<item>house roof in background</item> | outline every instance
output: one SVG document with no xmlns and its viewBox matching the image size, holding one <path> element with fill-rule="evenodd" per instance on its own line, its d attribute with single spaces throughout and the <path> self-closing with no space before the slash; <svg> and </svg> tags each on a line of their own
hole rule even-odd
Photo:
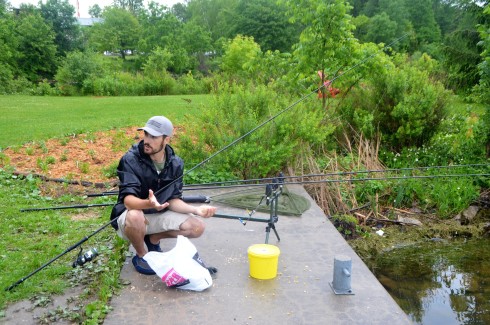
<svg viewBox="0 0 490 325">
<path fill-rule="evenodd" d="M 103 19 L 101 18 L 77 18 L 78 23 L 82 26 L 91 26 L 95 23 L 99 23 L 103 22 Z"/>
</svg>

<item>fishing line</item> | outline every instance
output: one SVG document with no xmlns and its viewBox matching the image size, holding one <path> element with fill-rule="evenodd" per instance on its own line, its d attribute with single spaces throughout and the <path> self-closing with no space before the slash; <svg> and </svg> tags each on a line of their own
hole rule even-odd
<svg viewBox="0 0 490 325">
<path fill-rule="evenodd" d="M 221 153 L 233 146 L 240 141 L 265 125 L 291 109 L 306 99 L 313 94 L 316 94 L 320 90 L 326 86 L 323 84 L 314 90 L 300 98 L 287 107 L 277 113 L 255 127 L 250 130 L 210 156 L 199 163 L 165 186 L 159 190 L 154 193 L 157 195 L 178 181 L 182 179 L 191 172 L 203 165 Z M 406 33 L 393 41 L 378 51 L 365 58 L 350 68 L 336 76 L 330 81 L 330 85 L 336 80 L 346 74 L 360 66 L 372 58 L 377 55 L 382 51 L 406 37 L 410 33 Z"/>
<path fill-rule="evenodd" d="M 154 193 L 157 195 L 173 184 L 180 180 L 194 170 L 203 165 L 241 140 L 294 107 L 313 94 L 317 93 L 321 89 L 325 87 L 325 83 L 310 93 L 305 95 L 281 111 L 266 120 L 213 154 L 184 173 L 159 190 Z M 117 220 L 118 216 L 105 224 L 90 235 L 85 237 L 77 243 L 73 245 L 57 256 L 34 271 L 11 285 L 5 289 L 8 292 L 35 274 L 40 271 L 59 258 L 79 246 L 84 242 Z M 336 80 L 347 73 L 355 69 L 379 53 L 380 52 L 376 52 L 362 60 L 358 63 L 339 75 L 334 77 L 330 82 L 330 85 Z M 403 35 L 381 49 L 381 51 L 404 38 L 409 34 Z"/>
<path fill-rule="evenodd" d="M 371 181 L 404 180 L 414 179 L 464 177 L 488 177 L 490 174 L 442 174 L 440 175 L 397 176 L 383 177 L 335 179 L 316 180 L 306 181 L 308 180 L 299 181 L 292 181 L 288 182 L 284 181 L 283 185 L 308 185 L 326 183 L 360 182 Z M 246 183 L 244 184 L 222 185 L 219 186 L 210 184 L 203 184 L 185 188 L 186 191 L 206 190 L 236 188 L 246 188 L 261 187 L 265 184 L 257 183 L 250 184 Z M 112 206 L 116 203 L 102 203 L 100 204 L 72 205 L 66 206 L 21 209 L 20 212 L 28 212 L 48 210 L 70 209 L 98 207 Z M 185 198 L 184 201 L 191 203 L 211 203 L 213 196 L 197 195 L 199 196 L 189 196 L 187 201 Z M 284 176 L 283 179 L 322 177 L 341 174 L 311 174 L 313 175 L 290 176 Z M 263 197 L 258 205 L 250 212 L 248 212 L 249 218 L 253 215 L 262 203 Z M 111 194 L 103 194 L 106 195 L 117 195 L 117 192 L 111 192 Z M 247 221 L 239 220 L 245 225 Z M 356 174 L 356 172 L 349 172 L 348 174 Z M 268 179 L 260 179 L 264 181 Z M 372 171 L 364 171 L 367 172 L 374 172 Z M 203 186 L 205 185 L 212 185 L 210 186 Z"/>
<path fill-rule="evenodd" d="M 320 90 L 325 87 L 325 84 L 322 84 L 314 90 L 298 99 L 290 105 L 264 121 L 241 136 L 234 140 L 230 143 L 213 154 L 188 170 L 180 176 L 172 181 L 162 188 L 155 192 L 155 195 L 158 195 L 170 186 L 174 184 L 196 169 L 200 167 L 208 162 L 215 157 L 228 149 L 233 146 L 240 141 L 270 122 L 291 109 L 306 99 L 313 94 L 316 94 Z M 329 84 L 330 85 L 336 80 L 346 74 L 360 66 L 372 58 L 377 55 L 382 51 L 406 37 L 409 33 L 406 33 L 393 41 L 378 51 L 365 58 L 350 68 L 334 77 Z"/>
<path fill-rule="evenodd" d="M 312 174 L 308 174 L 292 176 L 282 176 L 286 179 L 297 178 L 319 177 L 336 176 L 353 175 L 360 174 L 397 172 L 404 171 L 435 169 L 465 168 L 472 167 L 486 167 L 490 166 L 490 164 L 469 164 L 467 165 L 458 165 L 438 166 L 416 167 L 411 167 L 394 169 L 374 170 L 364 170 L 356 171 L 336 172 L 328 173 Z M 245 184 L 250 183 L 255 183 L 267 181 L 273 181 L 277 178 L 259 178 L 243 180 L 233 180 L 218 182 L 214 182 L 195 184 L 190 184 L 184 185 L 184 188 L 189 188 L 203 186 L 234 184 L 239 183 Z"/>
<path fill-rule="evenodd" d="M 464 164 L 462 165 L 432 166 L 396 168 L 380 170 L 364 170 L 328 173 L 308 174 L 301 175 L 283 176 L 284 179 L 296 179 L 316 177 L 332 177 L 353 175 L 362 174 L 370 174 L 394 172 L 395 173 L 405 171 L 427 170 L 432 169 L 474 168 L 477 167 L 489 167 L 490 164 Z M 271 178 L 259 178 L 243 180 L 234 180 L 194 184 L 188 184 L 183 186 L 184 190 L 193 190 L 206 188 L 227 188 L 226 185 L 233 185 L 227 187 L 239 187 L 239 185 L 250 186 L 261 184 L 262 185 L 268 182 L 276 180 L 276 178 L 269 177 Z M 105 191 L 107 192 L 87 194 L 87 197 L 109 196 L 118 194 L 118 191 Z M 467 175 L 474 175 L 472 174 L 457 174 L 463 177 Z M 485 173 L 480 175 L 486 175 Z M 406 176 L 409 178 L 412 176 Z M 365 180 L 369 180 L 367 177 Z"/>
<path fill-rule="evenodd" d="M 441 175 L 436 175 L 414 176 L 394 176 L 390 177 L 368 178 L 359 178 L 337 179 L 331 179 L 310 181 L 284 182 L 284 185 L 289 185 L 296 184 L 300 185 L 305 184 L 330 183 L 353 182 L 371 181 L 394 180 L 426 179 L 431 178 L 438 178 L 465 177 L 477 177 L 479 176 L 486 177 L 490 176 L 490 174 L 443 174 Z M 187 191 L 198 190 L 217 189 L 236 188 L 251 187 L 262 186 L 265 184 L 258 184 L 245 184 L 222 186 L 216 186 L 202 187 L 198 186 L 193 188 L 186 188 Z M 304 176 L 296 176 L 299 178 Z"/>
</svg>

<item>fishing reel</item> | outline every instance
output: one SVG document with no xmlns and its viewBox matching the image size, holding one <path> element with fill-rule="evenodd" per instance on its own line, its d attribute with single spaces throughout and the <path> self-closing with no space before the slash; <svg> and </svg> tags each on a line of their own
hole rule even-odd
<svg viewBox="0 0 490 325">
<path fill-rule="evenodd" d="M 98 252 L 96 248 L 92 248 L 83 254 L 82 253 L 82 249 L 81 247 L 78 255 L 75 261 L 73 262 L 72 267 L 74 268 L 78 266 L 83 266 L 84 264 L 93 260 L 98 256 Z"/>
<path fill-rule="evenodd" d="M 265 198 L 266 196 L 266 204 L 269 205 L 273 200 L 277 200 L 277 199 L 282 192 L 282 190 L 284 183 L 284 179 L 285 179 L 284 175 L 281 171 L 276 179 L 274 177 L 272 184 L 267 184 L 266 187 Z"/>
</svg>

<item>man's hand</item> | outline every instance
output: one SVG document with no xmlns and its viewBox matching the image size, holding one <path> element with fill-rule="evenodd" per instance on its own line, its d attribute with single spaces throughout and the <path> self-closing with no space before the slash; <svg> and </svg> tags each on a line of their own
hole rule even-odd
<svg viewBox="0 0 490 325">
<path fill-rule="evenodd" d="M 213 216 L 215 213 L 217 209 L 216 207 L 205 205 L 203 205 L 196 208 L 196 214 L 204 218 L 208 218 Z"/>
<path fill-rule="evenodd" d="M 153 190 L 150 189 L 149 191 L 149 195 L 148 199 L 152 207 L 158 211 L 160 211 L 164 209 L 169 206 L 169 203 L 167 202 L 160 204 L 154 194 Z"/>
</svg>

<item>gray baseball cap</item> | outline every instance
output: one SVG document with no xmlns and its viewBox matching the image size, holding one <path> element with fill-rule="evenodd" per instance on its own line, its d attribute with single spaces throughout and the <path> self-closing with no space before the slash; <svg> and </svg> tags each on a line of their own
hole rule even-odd
<svg viewBox="0 0 490 325">
<path fill-rule="evenodd" d="M 173 126 L 170 120 L 163 116 L 154 116 L 149 119 L 145 126 L 145 127 L 138 128 L 138 130 L 143 130 L 149 133 L 150 135 L 155 136 L 161 136 L 163 135 L 168 136 L 172 136 L 173 130 Z"/>
</svg>

